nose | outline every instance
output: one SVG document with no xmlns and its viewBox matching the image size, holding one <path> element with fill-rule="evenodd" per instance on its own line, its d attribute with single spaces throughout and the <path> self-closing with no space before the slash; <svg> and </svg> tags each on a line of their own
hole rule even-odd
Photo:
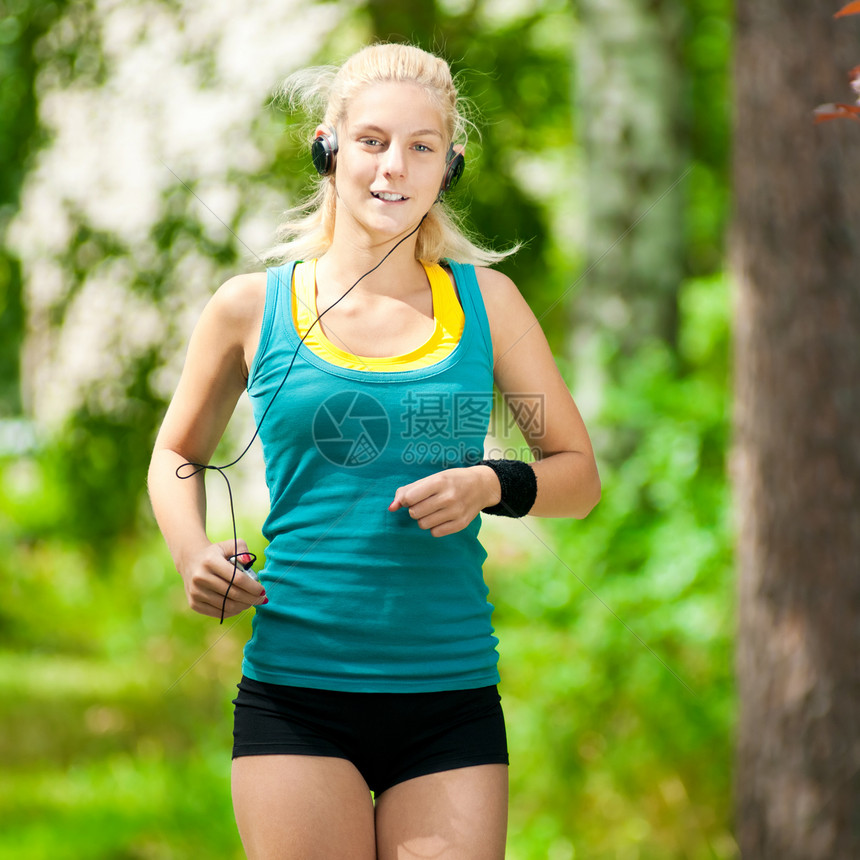
<svg viewBox="0 0 860 860">
<path fill-rule="evenodd" d="M 384 175 L 389 176 L 393 175 L 402 176 L 405 172 L 406 161 L 401 147 L 392 141 L 386 149 L 382 156 L 381 168 Z"/>
</svg>

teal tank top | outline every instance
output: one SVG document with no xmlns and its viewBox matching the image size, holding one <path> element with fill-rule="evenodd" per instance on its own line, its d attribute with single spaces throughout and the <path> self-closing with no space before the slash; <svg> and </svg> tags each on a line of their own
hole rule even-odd
<svg viewBox="0 0 860 860">
<path fill-rule="evenodd" d="M 260 433 L 271 509 L 262 530 L 268 542 L 265 566 L 259 574 L 270 602 L 256 609 L 251 638 L 244 649 L 243 673 L 257 681 L 330 690 L 373 692 L 424 692 L 474 688 L 498 683 L 496 640 L 482 567 L 486 554 L 479 541 L 480 515 L 459 533 L 437 538 L 420 528 L 405 509 L 389 512 L 396 489 L 442 469 L 479 463 L 492 407 L 492 349 L 488 321 L 473 267 L 449 262 L 465 317 L 461 340 L 444 358 L 427 367 L 376 372 L 332 364 L 299 342 L 291 306 L 293 263 L 269 270 L 260 344 L 248 377 L 248 391 Z M 295 352 L 299 350 L 285 385 L 277 392 Z"/>
</svg>

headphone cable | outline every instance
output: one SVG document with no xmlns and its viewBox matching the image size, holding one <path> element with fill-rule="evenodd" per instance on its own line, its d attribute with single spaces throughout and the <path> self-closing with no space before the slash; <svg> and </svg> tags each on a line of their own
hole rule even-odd
<svg viewBox="0 0 860 860">
<path fill-rule="evenodd" d="M 421 219 L 416 227 L 398 241 L 382 258 L 375 266 L 366 272 L 347 289 L 334 303 L 317 315 L 300 340 L 292 356 L 283 378 L 269 401 L 258 422 L 250 440 L 238 456 L 230 462 L 220 466 L 216 465 L 196 463 L 188 461 L 177 467 L 174 474 L 181 480 L 187 480 L 207 471 L 218 472 L 224 479 L 227 487 L 234 546 L 232 575 L 223 598 L 219 623 L 223 625 L 228 596 L 233 586 L 238 568 L 238 541 L 236 520 L 232 489 L 225 470 L 234 466 L 246 455 L 259 434 L 261 427 L 271 408 L 284 386 L 296 360 L 300 349 L 316 324 L 341 301 L 365 278 L 377 270 L 399 246 L 418 231 L 429 213 L 428 211 Z M 187 467 L 193 470 L 185 474 L 179 473 Z"/>
</svg>

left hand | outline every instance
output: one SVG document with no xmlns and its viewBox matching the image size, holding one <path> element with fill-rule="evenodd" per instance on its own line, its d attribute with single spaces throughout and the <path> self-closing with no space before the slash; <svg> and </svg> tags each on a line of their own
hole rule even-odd
<svg viewBox="0 0 860 860">
<path fill-rule="evenodd" d="M 499 482 L 494 472 L 487 466 L 480 465 L 470 467 L 454 468 L 435 473 L 410 484 L 399 487 L 389 508 L 392 512 L 405 507 L 421 529 L 429 530 L 434 538 L 455 533 L 466 527 L 483 508 L 498 503 L 501 493 Z"/>
</svg>

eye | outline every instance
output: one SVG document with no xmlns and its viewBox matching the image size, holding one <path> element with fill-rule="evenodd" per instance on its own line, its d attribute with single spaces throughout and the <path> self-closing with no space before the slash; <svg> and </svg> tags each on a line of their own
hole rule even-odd
<svg viewBox="0 0 860 860">
<path fill-rule="evenodd" d="M 420 152 L 431 152 L 434 150 L 429 146 L 423 143 L 419 143 L 415 145 L 415 149 Z"/>
<path fill-rule="evenodd" d="M 375 138 L 364 137 L 359 140 L 364 145 L 371 147 L 377 147 L 382 145 L 381 141 Z"/>
</svg>

